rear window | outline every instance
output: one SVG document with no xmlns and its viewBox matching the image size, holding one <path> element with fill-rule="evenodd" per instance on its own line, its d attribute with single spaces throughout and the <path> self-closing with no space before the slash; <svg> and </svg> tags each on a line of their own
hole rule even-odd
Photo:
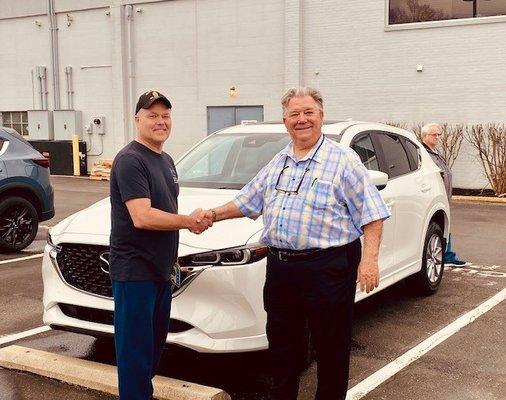
<svg viewBox="0 0 506 400">
<path fill-rule="evenodd" d="M 414 143 L 407 139 L 405 139 L 404 142 L 406 148 L 410 157 L 410 163 L 412 172 L 416 170 L 420 167 L 421 159 L 420 151 L 417 145 L 414 144 Z"/>
<path fill-rule="evenodd" d="M 9 128 L 2 128 L 3 133 L 7 134 L 6 135 L 6 136 L 10 136 L 30 146 L 32 145 L 21 135 L 13 129 Z"/>
<path fill-rule="evenodd" d="M 397 135 L 378 133 L 377 135 L 384 154 L 386 165 L 386 172 L 391 179 L 411 172 L 411 168 L 407 154 L 401 142 L 401 140 Z"/>
</svg>

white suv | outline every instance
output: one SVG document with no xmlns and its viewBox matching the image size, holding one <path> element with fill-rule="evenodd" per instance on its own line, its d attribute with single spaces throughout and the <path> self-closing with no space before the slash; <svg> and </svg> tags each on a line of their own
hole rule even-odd
<svg viewBox="0 0 506 400">
<path fill-rule="evenodd" d="M 263 308 L 262 291 L 265 275 L 266 247 L 258 242 L 262 228 L 261 217 L 255 221 L 244 218 L 217 223 L 209 230 L 198 236 L 186 231 L 180 232 L 179 263 L 175 276 L 178 286 L 174 286 L 170 330 L 166 341 L 201 352 L 215 353 L 253 351 L 267 348 L 265 329 L 266 316 Z M 436 292 L 444 273 L 442 258 L 449 229 L 449 207 L 440 171 L 411 132 L 381 124 L 351 121 L 325 122 L 322 129 L 327 137 L 352 148 L 358 153 L 392 213 L 392 217 L 385 221 L 380 253 L 380 286 L 373 294 L 406 277 L 415 290 L 427 294 Z M 98 336 L 113 334 L 113 303 L 108 268 L 110 221 L 110 202 L 107 198 L 69 217 L 50 230 L 42 267 L 44 286 L 44 323 L 53 328 Z M 231 127 L 209 136 L 186 153 L 177 163 L 181 191 L 179 197 L 180 213 L 188 213 L 197 207 L 210 208 L 227 202 L 278 152 L 288 144 L 289 137 L 283 124 L 260 123 Z M 356 298 L 359 302 L 368 295 L 358 292 Z"/>
</svg>

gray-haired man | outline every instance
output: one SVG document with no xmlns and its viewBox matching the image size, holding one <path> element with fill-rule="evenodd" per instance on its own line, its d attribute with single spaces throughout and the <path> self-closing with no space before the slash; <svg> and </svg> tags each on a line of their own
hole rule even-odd
<svg viewBox="0 0 506 400">
<path fill-rule="evenodd" d="M 452 191 L 452 174 L 450 169 L 441 155 L 436 151 L 442 133 L 441 126 L 435 123 L 431 123 L 423 126 L 421 131 L 422 141 L 424 146 L 437 166 L 441 169 L 444 182 L 449 202 L 451 201 Z M 451 236 L 450 234 L 444 258 L 444 264 L 447 266 L 463 267 L 470 264 L 458 258 L 455 252 L 452 248 Z"/>
</svg>

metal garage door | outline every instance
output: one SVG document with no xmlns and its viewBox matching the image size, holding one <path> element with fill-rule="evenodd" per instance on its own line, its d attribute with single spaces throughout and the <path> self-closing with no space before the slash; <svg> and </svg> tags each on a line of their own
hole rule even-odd
<svg viewBox="0 0 506 400">
<path fill-rule="evenodd" d="M 255 121 L 259 122 L 263 121 L 263 106 L 234 106 L 214 107 L 207 107 L 207 133 L 210 134 L 218 130 L 231 126 L 239 124 L 243 121 Z"/>
</svg>

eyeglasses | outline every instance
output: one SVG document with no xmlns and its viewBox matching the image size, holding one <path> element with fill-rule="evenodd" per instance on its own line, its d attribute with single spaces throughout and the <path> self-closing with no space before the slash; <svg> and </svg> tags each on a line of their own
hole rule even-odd
<svg viewBox="0 0 506 400">
<path fill-rule="evenodd" d="M 433 134 L 429 134 L 429 136 L 435 136 L 439 137 L 443 135 L 440 133 L 431 133 Z"/>
<path fill-rule="evenodd" d="M 306 174 L 310 169 L 309 167 L 313 161 L 315 156 L 322 145 L 325 138 L 323 134 L 323 138 L 321 142 L 312 156 L 298 184 L 296 189 L 294 190 L 283 189 L 278 187 L 282 176 L 285 170 L 289 168 L 286 164 L 289 158 L 288 154 L 286 155 L 283 167 L 279 175 L 275 186 L 275 190 L 281 193 L 288 194 L 292 194 L 296 195 L 298 194 L 303 181 Z"/>
</svg>

